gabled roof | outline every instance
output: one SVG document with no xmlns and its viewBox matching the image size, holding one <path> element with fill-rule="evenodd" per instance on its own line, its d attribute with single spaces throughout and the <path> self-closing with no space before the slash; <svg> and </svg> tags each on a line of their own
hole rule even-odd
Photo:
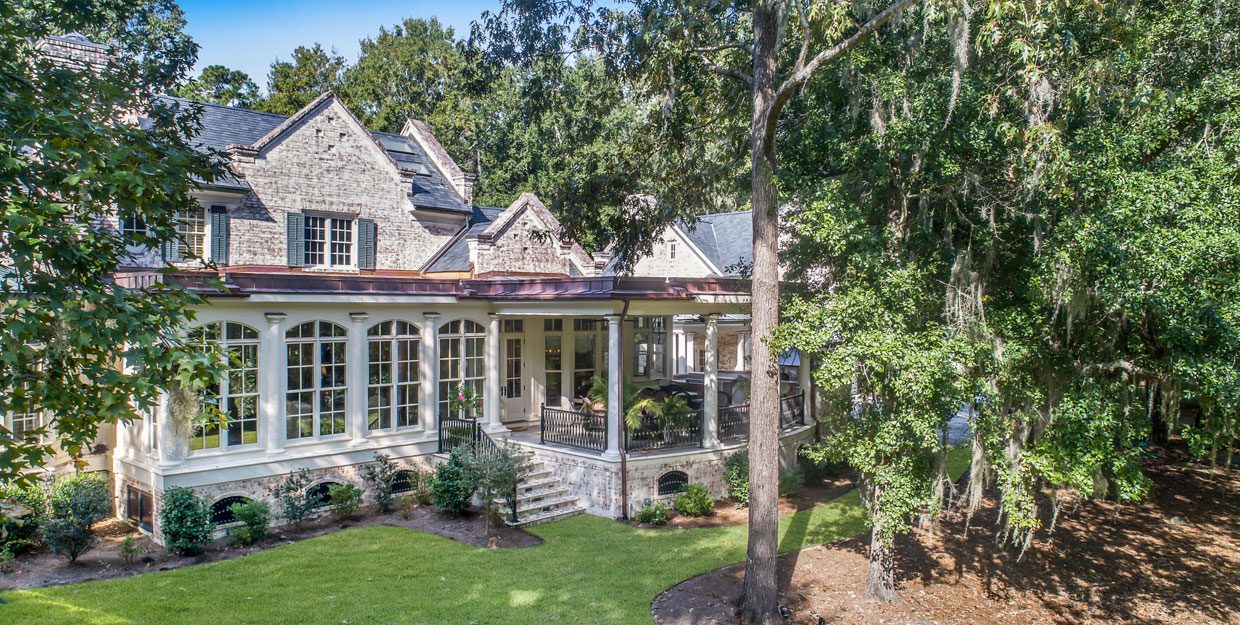
<svg viewBox="0 0 1240 625">
<path fill-rule="evenodd" d="M 440 252 L 431 259 L 423 269 L 424 272 L 465 272 L 471 269 L 468 241 L 477 238 L 494 222 L 505 209 L 494 207 L 474 206 L 468 223 L 465 228 L 443 247 Z"/>
<path fill-rule="evenodd" d="M 189 100 L 165 95 L 165 100 L 178 105 L 196 104 L 202 107 L 201 130 L 190 142 L 197 147 L 224 150 L 234 145 L 260 147 L 301 118 Z M 471 208 L 433 163 L 418 142 L 406 136 L 378 131 L 367 131 L 397 168 L 413 173 L 410 191 L 411 200 L 415 207 L 459 213 L 470 212 Z M 227 190 L 248 191 L 249 185 L 230 175 L 216 182 L 211 186 Z M 303 116 L 330 95 L 330 91 L 305 107 L 297 114 Z"/>
<path fill-rule="evenodd" d="M 681 220 L 677 225 L 694 246 L 725 275 L 736 275 L 738 266 L 748 266 L 752 264 L 752 211 L 739 211 L 735 212 L 703 215 L 695 220 Z"/>
</svg>

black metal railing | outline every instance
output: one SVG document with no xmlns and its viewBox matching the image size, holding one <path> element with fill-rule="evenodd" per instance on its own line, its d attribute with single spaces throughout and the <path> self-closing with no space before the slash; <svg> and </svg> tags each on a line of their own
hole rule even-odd
<svg viewBox="0 0 1240 625">
<path fill-rule="evenodd" d="M 804 391 L 795 395 L 785 397 L 780 399 L 780 426 L 784 429 L 805 425 Z"/>
<path fill-rule="evenodd" d="M 724 407 L 718 409 L 719 439 L 725 442 L 734 442 L 744 440 L 748 437 L 749 425 L 750 405 L 746 403 L 741 405 Z"/>
<path fill-rule="evenodd" d="M 606 415 L 589 412 L 579 412 L 548 407 L 544 405 L 541 408 L 541 426 L 540 442 L 561 445 L 602 452 L 606 450 L 608 442 Z"/>
<path fill-rule="evenodd" d="M 673 422 L 662 422 L 656 418 L 643 419 L 641 427 L 634 429 L 625 428 L 625 448 L 630 451 L 643 451 L 672 448 L 701 447 L 703 443 L 703 410 L 694 410 Z"/>
<path fill-rule="evenodd" d="M 448 453 L 459 447 L 473 447 L 475 452 L 482 456 L 486 456 L 499 452 L 499 444 L 488 434 L 483 430 L 477 419 L 457 418 L 445 416 L 442 412 L 440 418 L 439 443 L 439 452 Z M 508 496 L 510 520 L 513 524 L 518 522 L 518 506 L 517 493 L 519 489 L 519 483 Z"/>
</svg>

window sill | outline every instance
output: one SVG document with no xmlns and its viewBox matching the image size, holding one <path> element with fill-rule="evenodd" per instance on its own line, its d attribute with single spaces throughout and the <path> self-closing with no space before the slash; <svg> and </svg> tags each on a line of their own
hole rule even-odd
<svg viewBox="0 0 1240 625">
<path fill-rule="evenodd" d="M 260 450 L 264 447 L 258 443 L 248 444 L 217 448 L 194 450 L 189 450 L 185 459 L 210 458 L 225 456 L 250 451 Z"/>
<path fill-rule="evenodd" d="M 366 437 L 367 440 L 378 439 L 387 439 L 413 435 L 424 435 L 427 430 L 419 424 L 418 426 L 409 426 L 401 428 L 396 428 L 376 430 L 368 430 Z"/>
<path fill-rule="evenodd" d="M 328 273 L 351 274 L 359 274 L 360 270 L 356 267 L 336 266 L 308 266 L 303 268 L 303 271 L 307 273 Z"/>
</svg>

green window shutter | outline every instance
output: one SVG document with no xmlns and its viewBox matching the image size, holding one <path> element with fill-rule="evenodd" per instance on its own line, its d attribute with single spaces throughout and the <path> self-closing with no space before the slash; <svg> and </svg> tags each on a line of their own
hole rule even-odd
<svg viewBox="0 0 1240 625">
<path fill-rule="evenodd" d="M 219 205 L 211 205 L 210 210 L 211 238 L 210 245 L 210 261 L 219 264 L 228 264 L 229 219 L 227 207 Z"/>
<path fill-rule="evenodd" d="M 165 262 L 173 262 L 182 260 L 180 249 L 180 241 L 174 238 L 166 241 L 163 243 L 161 252 Z"/>
<path fill-rule="evenodd" d="M 301 267 L 305 265 L 304 238 L 304 214 L 289 212 L 287 216 L 287 259 L 289 267 Z"/>
<path fill-rule="evenodd" d="M 359 218 L 357 221 L 358 235 L 358 268 L 371 270 L 375 269 L 376 263 L 376 243 L 377 227 L 375 221 L 368 219 L 363 219 Z"/>
</svg>

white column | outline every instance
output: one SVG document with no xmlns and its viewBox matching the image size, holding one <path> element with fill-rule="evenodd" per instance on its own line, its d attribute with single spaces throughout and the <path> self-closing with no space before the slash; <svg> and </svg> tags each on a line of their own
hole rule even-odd
<svg viewBox="0 0 1240 625">
<path fill-rule="evenodd" d="M 685 335 L 683 330 L 673 330 L 674 362 L 673 374 L 681 374 L 685 372 L 686 363 L 685 346 Z"/>
<path fill-rule="evenodd" d="M 807 424 L 811 415 L 811 400 L 812 402 L 811 364 L 809 356 L 804 352 L 799 352 L 798 384 L 803 395 L 803 403 L 802 408 Z"/>
<path fill-rule="evenodd" d="M 286 404 L 284 399 L 286 370 L 282 331 L 282 324 L 288 315 L 278 312 L 270 312 L 265 315 L 268 325 L 263 335 L 260 347 L 260 368 L 262 372 L 262 389 L 260 393 L 260 408 L 266 430 L 265 445 L 268 455 L 283 454 L 286 435 L 286 425 L 284 415 Z"/>
<path fill-rule="evenodd" d="M 419 377 L 421 389 L 421 404 L 420 412 L 428 437 L 437 438 L 439 429 L 439 396 L 438 361 L 439 357 L 438 342 L 438 320 L 441 314 L 434 312 L 423 313 L 423 323 L 421 327 Z"/>
<path fill-rule="evenodd" d="M 706 318 L 705 368 L 703 389 L 704 395 L 704 414 L 703 445 L 707 448 L 719 447 L 718 406 L 718 314 L 708 314 Z"/>
<path fill-rule="evenodd" d="M 685 350 L 685 373 L 696 371 L 698 364 L 695 362 L 696 356 L 695 333 L 686 332 L 684 336 Z"/>
<path fill-rule="evenodd" d="M 619 460 L 620 455 L 619 450 L 623 430 L 621 421 L 623 394 L 623 368 L 621 356 L 622 330 L 620 315 L 605 315 L 608 326 L 608 372 L 607 431 L 607 445 L 603 457 L 609 460 Z"/>
<path fill-rule="evenodd" d="M 183 460 L 177 451 L 175 437 L 170 424 L 169 407 L 170 402 L 168 395 L 164 394 L 157 409 L 159 416 L 156 435 L 158 442 L 158 464 L 162 467 L 170 467 L 180 464 Z"/>
<path fill-rule="evenodd" d="M 484 403 L 484 427 L 487 432 L 497 432 L 505 430 L 501 418 L 500 405 L 502 384 L 501 376 L 500 321 L 499 316 L 493 313 L 489 317 L 489 321 L 486 334 L 485 382 Z"/>
<path fill-rule="evenodd" d="M 739 333 L 737 337 L 736 350 L 736 356 L 734 370 L 739 371 L 745 370 L 745 357 L 748 351 L 747 347 L 750 335 L 746 333 Z"/>
<path fill-rule="evenodd" d="M 368 314 L 364 312 L 354 312 L 349 315 L 352 322 L 347 347 L 347 358 L 346 377 L 349 389 L 347 395 L 347 426 L 352 444 L 358 445 L 366 443 L 368 428 L 368 360 L 366 328 Z"/>
</svg>

